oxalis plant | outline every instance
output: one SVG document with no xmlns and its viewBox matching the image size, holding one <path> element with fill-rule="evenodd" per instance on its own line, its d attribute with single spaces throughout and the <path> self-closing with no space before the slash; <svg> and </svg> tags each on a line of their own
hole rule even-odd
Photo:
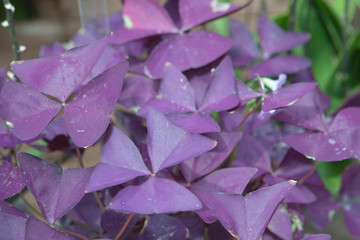
<svg viewBox="0 0 360 240">
<path fill-rule="evenodd" d="M 333 214 L 342 210 L 346 228 L 356 238 L 360 238 L 360 109 L 359 95 L 336 94 L 322 81 L 317 81 L 316 63 L 306 46 L 310 46 L 317 35 L 293 30 L 303 7 L 301 1 L 292 3 L 289 27 L 279 26 L 284 18 L 275 23 L 264 12 L 258 15 L 256 33 L 251 33 L 245 24 L 235 20 L 225 20 L 220 30 L 225 30 L 225 36 L 209 30 L 209 22 L 246 8 L 252 3 L 237 5 L 209 0 L 169 0 L 163 6 L 155 0 L 124 0 L 122 11 L 103 19 L 92 21 L 66 45 L 58 43 L 42 47 L 39 59 L 19 61 L 19 53 L 25 48 L 18 45 L 12 20 L 14 8 L 8 0 L 3 0 L 7 18 L 1 25 L 9 28 L 14 50 L 14 61 L 9 69 L 2 68 L 0 75 L 0 144 L 2 148 L 0 165 L 0 239 L 183 239 L 300 240 L 328 240 L 331 235 L 307 233 L 305 223 L 320 231 L 331 222 Z M 85 168 L 82 158 L 83 149 L 101 145 L 101 156 L 96 165 Z M 347 72 L 344 62 L 358 53 L 356 48 L 349 55 L 345 47 L 337 71 Z M 66 157 L 52 161 L 42 159 L 43 154 L 60 150 Z M 69 156 L 76 156 L 79 167 L 62 169 Z M 330 9 L 325 2 L 313 1 L 305 8 Z M 28 191 L 32 193 L 41 212 L 23 197 Z M 346 40 L 352 31 L 343 31 L 346 48 L 353 43 Z M 105 26 L 110 26 L 111 32 L 106 35 Z M 333 95 L 338 102 L 329 103 Z M 305 14 L 309 24 L 312 18 Z"/>
</svg>

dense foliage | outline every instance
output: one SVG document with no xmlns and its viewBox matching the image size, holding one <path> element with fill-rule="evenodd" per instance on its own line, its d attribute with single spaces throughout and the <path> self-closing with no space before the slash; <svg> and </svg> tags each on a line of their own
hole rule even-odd
<svg viewBox="0 0 360 240">
<path fill-rule="evenodd" d="M 346 24 L 342 33 L 336 11 L 320 0 L 305 6 L 304 1 L 293 2 L 291 14 L 280 16 L 277 24 L 262 12 L 257 18 L 257 34 L 252 34 L 244 23 L 232 19 L 214 30 L 229 27 L 229 37 L 208 30 L 210 22 L 247 7 L 251 2 L 241 6 L 209 0 L 169 0 L 163 7 L 155 0 L 124 0 L 122 11 L 107 18 L 92 21 L 66 45 L 58 43 L 42 48 L 38 59 L 12 62 L 10 70 L 2 69 L 0 75 L 0 142 L 2 156 L 0 173 L 0 239 L 212 239 L 271 240 L 285 239 L 320 240 L 331 239 L 327 234 L 308 234 L 303 225 L 308 224 L 321 231 L 330 223 L 334 214 L 341 210 L 348 230 L 355 238 L 360 238 L 360 157 L 360 92 L 351 93 L 360 86 L 358 79 L 359 34 Z M 84 149 L 101 145 L 101 158 L 95 166 L 86 168 L 81 160 Z M 29 190 L 38 203 L 42 221 L 35 217 L 37 211 L 32 205 L 23 205 L 23 194 Z M 43 153 L 62 152 L 65 157 L 55 162 L 42 159 Z M 77 156 L 79 168 L 62 168 L 69 156 Z M 321 33 L 314 25 L 326 28 Z M 112 31 L 107 34 L 107 25 Z M 318 22 L 316 18 L 327 19 Z M 345 22 L 353 19 L 353 14 Z"/>
</svg>

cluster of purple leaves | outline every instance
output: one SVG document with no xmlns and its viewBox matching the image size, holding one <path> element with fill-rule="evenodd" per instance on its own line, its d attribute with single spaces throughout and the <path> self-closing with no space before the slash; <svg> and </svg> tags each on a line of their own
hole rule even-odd
<svg viewBox="0 0 360 240">
<path fill-rule="evenodd" d="M 238 6 L 211 0 L 169 0 L 163 7 L 154 0 L 125 0 L 123 11 L 101 21 L 91 22 L 82 34 L 73 37 L 74 48 L 67 50 L 60 44 L 42 47 L 41 58 L 13 63 L 11 69 L 21 82 L 5 79 L 5 69 L 1 70 L 0 89 L 1 147 L 10 148 L 44 139 L 48 142 L 48 152 L 58 148 L 72 155 L 75 148 L 91 146 L 99 142 L 102 147 L 100 162 L 91 168 L 71 168 L 63 170 L 61 166 L 23 152 L 17 153 L 17 162 L 5 155 L 0 164 L 0 199 L 7 199 L 22 191 L 25 186 L 34 196 L 47 224 L 21 211 L 4 201 L 0 201 L 0 239 L 77 239 L 74 233 L 90 238 L 102 239 L 119 238 L 117 234 L 124 224 L 129 224 L 120 239 L 229 239 L 233 237 L 244 240 L 271 239 L 291 239 L 316 240 L 331 239 L 327 234 L 310 235 L 303 233 L 303 226 L 307 220 L 320 230 L 330 224 L 329 216 L 342 208 L 345 213 L 345 222 L 351 234 L 360 238 L 359 198 L 360 168 L 357 162 L 350 165 L 343 175 L 343 185 L 337 198 L 328 193 L 317 173 L 305 178 L 313 169 L 314 161 L 337 161 L 352 158 L 359 159 L 360 131 L 360 109 L 349 102 L 333 115 L 325 115 L 330 100 L 319 90 L 310 70 L 311 62 L 304 57 L 289 55 L 289 50 L 308 41 L 310 35 L 303 33 L 285 32 L 265 15 L 259 15 L 257 28 L 261 52 L 246 26 L 234 20 L 230 25 L 230 39 L 212 32 L 191 30 L 195 27 L 239 10 L 246 6 Z M 235 79 L 234 67 L 248 72 L 248 81 Z M 113 33 L 103 36 L 104 21 L 109 21 Z M 72 235 L 68 235 L 54 228 L 50 224 Z"/>
</svg>

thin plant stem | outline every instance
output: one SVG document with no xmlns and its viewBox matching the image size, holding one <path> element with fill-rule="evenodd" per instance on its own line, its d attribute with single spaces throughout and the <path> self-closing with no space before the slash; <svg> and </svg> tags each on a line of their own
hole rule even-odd
<svg viewBox="0 0 360 240">
<path fill-rule="evenodd" d="M 94 197 L 100 208 L 102 213 L 105 212 L 105 208 L 102 202 L 101 201 L 99 194 L 95 191 L 96 192 L 93 192 Z M 83 163 L 81 154 L 80 149 L 77 145 L 76 148 L 75 146 L 76 150 L 76 151 L 79 164 L 81 167 L 81 168 L 85 168 L 84 163 Z"/>
<path fill-rule="evenodd" d="M 9 0 L 3 0 L 3 4 L 5 8 L 6 14 L 6 25 L 5 25 L 8 29 L 10 38 L 12 43 L 13 57 L 14 60 L 16 61 L 20 60 L 20 55 L 19 46 L 15 30 L 15 28 L 13 20 L 13 16 L 15 9 L 13 5 L 11 4 Z"/>
<path fill-rule="evenodd" d="M 243 126 L 248 118 L 253 114 L 260 105 L 262 102 L 262 97 L 260 97 L 256 105 L 244 118 L 241 122 L 234 130 L 234 132 L 236 132 L 240 130 Z"/>
<path fill-rule="evenodd" d="M 301 178 L 298 182 L 298 184 L 301 184 L 315 172 L 317 164 L 316 160 L 312 167 L 310 171 Z"/>
<path fill-rule="evenodd" d="M 100 208 L 102 213 L 104 213 L 106 210 L 104 205 L 103 204 L 97 191 L 93 192 L 93 194 L 97 203 L 98 204 Z"/>
<path fill-rule="evenodd" d="M 129 224 L 134 215 L 134 212 L 132 212 L 127 218 L 125 222 L 121 228 L 118 233 L 113 240 L 118 240 L 124 232 Z"/>
<path fill-rule="evenodd" d="M 80 150 L 78 146 L 74 147 L 76 148 L 76 151 L 79 164 L 81 168 L 84 168 L 85 167 L 83 163 L 81 154 Z"/>
<path fill-rule="evenodd" d="M 290 16 L 289 27 L 288 25 L 288 30 L 293 31 L 295 27 L 296 11 L 297 0 L 293 0 L 292 3 Z"/>
<path fill-rule="evenodd" d="M 89 240 L 88 238 L 78 233 L 73 232 L 68 230 L 62 229 L 59 230 L 67 234 L 75 236 L 84 240 Z"/>
</svg>

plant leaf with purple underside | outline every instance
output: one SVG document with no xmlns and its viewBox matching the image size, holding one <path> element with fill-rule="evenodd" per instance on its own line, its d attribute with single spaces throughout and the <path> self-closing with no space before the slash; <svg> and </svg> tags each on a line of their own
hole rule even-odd
<svg viewBox="0 0 360 240">
<path fill-rule="evenodd" d="M 274 212 L 279 204 L 288 194 L 295 184 L 293 181 L 289 181 L 251 192 L 244 197 L 240 195 L 228 194 L 223 194 L 197 191 L 196 193 L 203 203 L 211 209 L 215 214 L 224 227 L 237 238 L 251 240 L 258 240 L 263 233 Z"/>
<path fill-rule="evenodd" d="M 326 129 L 326 125 L 323 121 L 323 114 L 316 100 L 317 96 L 316 88 L 304 96 L 292 105 L 277 112 L 273 117 L 275 119 L 293 124 L 302 127 L 309 129 L 324 131 Z"/>
<path fill-rule="evenodd" d="M 21 173 L 19 168 L 14 166 L 10 163 L 5 160 L 0 160 L 0 199 L 5 199 L 10 197 L 18 193 L 24 188 L 25 184 L 24 180 L 22 178 Z"/>
<path fill-rule="evenodd" d="M 37 59 L 29 60 L 12 64 L 12 69 L 19 79 L 26 84 L 33 87 L 41 92 L 58 98 L 60 101 L 65 102 L 70 95 L 85 82 L 93 67 L 100 57 L 108 42 L 108 38 L 105 38 L 90 45 L 73 49 L 62 54 L 62 55 Z"/>
<path fill-rule="evenodd" d="M 234 72 L 232 63 L 230 57 L 226 56 L 220 63 L 211 73 L 210 81 L 202 102 L 199 107 L 199 111 L 207 112 L 208 111 L 218 111 L 230 109 L 238 105 L 239 101 L 237 94 L 237 86 Z"/>
<path fill-rule="evenodd" d="M 277 76 L 282 73 L 288 74 L 292 74 L 311 67 L 311 62 L 308 58 L 292 55 L 285 55 L 283 56 L 278 56 L 261 62 L 257 64 L 250 68 L 249 73 L 249 79 L 255 78 L 257 74 L 262 77 L 273 77 Z"/>
<path fill-rule="evenodd" d="M 152 171 L 155 173 L 167 167 L 172 166 L 188 158 L 197 156 L 205 152 L 210 150 L 216 146 L 217 142 L 197 134 L 188 133 L 179 127 L 170 122 L 165 116 L 153 109 L 149 107 L 147 116 L 148 136 L 148 149 L 152 165 Z M 192 147 L 195 145 L 196 143 L 196 147 Z"/>
<path fill-rule="evenodd" d="M 77 203 L 81 200 L 85 193 L 85 187 L 92 171 L 91 168 L 80 169 L 80 168 L 67 169 L 63 171 L 60 166 L 47 162 L 41 159 L 25 153 L 18 153 L 17 155 L 26 185 L 35 197 L 42 212 L 46 220 L 51 224 L 55 222 L 59 218 L 67 213 Z"/>
<path fill-rule="evenodd" d="M 285 207 L 281 205 L 280 205 L 274 214 L 269 223 L 267 227 L 268 231 L 269 230 L 276 235 L 280 237 L 284 240 L 292 240 L 292 222 L 290 218 L 289 213 Z"/>
<path fill-rule="evenodd" d="M 179 126 L 183 129 L 188 132 L 197 133 L 218 132 L 220 132 L 220 128 L 216 121 L 208 114 L 205 114 L 201 112 L 196 112 L 192 113 L 186 113 L 170 114 L 166 117 Z"/>
<path fill-rule="evenodd" d="M 25 239 L 25 230 L 26 224 L 28 217 L 25 213 L 14 207 L 8 203 L 4 201 L 0 201 L 0 239 L 4 239 L 9 240 L 14 239 L 18 239 L 20 240 Z"/>
<path fill-rule="evenodd" d="M 261 174 L 265 172 L 272 172 L 271 163 L 268 152 L 262 144 L 257 140 L 253 137 L 248 134 L 243 134 L 236 151 L 235 158 L 232 166 L 245 167 L 257 167 L 259 170 L 257 174 Z"/>
<path fill-rule="evenodd" d="M 180 220 L 175 217 L 170 216 L 166 215 L 155 215 L 150 217 L 147 221 L 146 227 L 144 231 L 140 236 L 139 240 L 151 240 L 155 239 L 168 240 L 180 240 L 187 239 L 187 234 L 188 234 L 187 230 Z"/>
<path fill-rule="evenodd" d="M 133 142 L 123 133 L 115 127 L 111 127 L 105 140 L 101 154 L 101 162 L 96 165 L 87 185 L 86 191 L 95 191 L 103 188 L 120 184 L 139 176 L 150 175 L 151 173 L 144 163 L 139 151 Z"/>
<path fill-rule="evenodd" d="M 33 217 L 31 215 L 27 221 L 25 231 L 25 240 L 43 239 L 56 240 L 74 240 L 74 238 L 58 230 L 51 227 L 45 223 Z"/>
<path fill-rule="evenodd" d="M 56 115 L 62 105 L 51 100 L 33 88 L 4 78 L 0 78 L 0 118 L 5 121 L 6 124 L 15 136 L 22 140 L 26 140 L 31 139 L 39 135 L 48 124 Z"/>
<path fill-rule="evenodd" d="M 263 102 L 262 103 L 262 110 L 266 112 L 272 110 L 289 106 L 293 104 L 300 98 L 315 88 L 317 84 L 315 83 L 295 83 L 297 84 L 292 84 L 279 89 L 279 90 L 272 93 L 266 94 L 266 95 Z"/>
<path fill-rule="evenodd" d="M 63 118 L 65 127 L 67 130 L 73 142 L 78 146 L 83 147 L 91 145 L 96 142 L 106 129 L 110 121 L 110 116 L 119 97 L 123 82 L 123 78 L 126 72 L 127 67 L 127 63 L 123 62 L 112 67 L 96 77 L 81 89 L 75 97 L 69 103 L 65 105 Z"/>
<path fill-rule="evenodd" d="M 228 51 L 232 45 L 232 40 L 217 34 L 210 32 L 200 31 L 186 34 L 171 36 L 164 39 L 152 50 L 146 62 L 145 73 L 151 78 L 161 78 L 163 75 L 163 70 L 166 63 L 169 62 L 175 66 L 181 71 L 187 70 L 193 68 L 199 68 L 215 60 Z M 208 49 L 212 49 L 212 51 L 208 51 Z"/>
<path fill-rule="evenodd" d="M 150 106 L 161 112 L 165 114 L 174 113 L 195 112 L 196 110 L 194 94 L 192 87 L 185 76 L 174 66 L 169 63 L 165 65 L 164 72 L 164 76 L 161 82 L 159 92 L 157 96 L 146 105 L 145 104 L 145 109 L 140 110 L 140 114 L 144 114 L 146 112 L 146 108 Z"/>
<path fill-rule="evenodd" d="M 153 0 L 139 0 L 135 1 L 129 0 L 125 0 L 124 4 L 123 15 L 124 23 L 126 28 L 131 29 L 154 30 L 158 33 L 169 33 L 177 31 L 176 27 L 173 23 L 167 12 L 165 10 L 157 1 Z"/>
<path fill-rule="evenodd" d="M 187 182 L 191 182 L 197 178 L 201 177 L 210 172 L 219 166 L 228 156 L 232 151 L 234 147 L 240 139 L 242 135 L 241 133 L 229 133 L 223 132 L 221 133 L 210 133 L 206 134 L 206 136 L 217 141 L 217 146 L 212 150 L 197 157 L 188 159 L 180 163 L 179 166 L 182 173 Z"/>
<path fill-rule="evenodd" d="M 230 50 L 229 55 L 233 62 L 234 66 L 241 67 L 245 66 L 251 62 L 256 59 L 260 59 L 262 56 L 255 42 L 251 33 L 248 29 L 246 25 L 231 18 L 230 23 L 230 36 L 234 41 L 234 45 Z"/>
<path fill-rule="evenodd" d="M 360 127 L 358 126 L 360 113 L 360 108 L 346 108 L 338 113 L 334 119 L 328 131 L 320 132 L 318 133 L 308 132 L 286 136 L 282 140 L 293 147 L 293 148 L 302 153 L 310 158 L 313 158 L 318 161 L 338 161 L 352 157 L 359 158 L 360 151 L 357 146 L 360 144 Z"/>
<path fill-rule="evenodd" d="M 262 13 L 258 15 L 257 29 L 259 34 L 260 43 L 264 53 L 266 57 L 267 57 L 273 54 L 285 51 L 290 50 L 299 45 L 306 43 L 310 39 L 310 35 L 307 33 L 286 32 L 282 30 L 279 26 L 269 19 L 265 14 Z"/>
<path fill-rule="evenodd" d="M 199 190 L 206 192 L 228 193 L 233 194 L 241 194 L 244 190 L 252 176 L 256 173 L 257 169 L 253 168 L 240 167 L 238 168 L 231 168 L 221 169 L 214 172 L 210 174 L 204 178 L 190 186 L 190 190 L 194 190 L 196 194 L 198 189 Z"/>
<path fill-rule="evenodd" d="M 149 177 L 144 184 L 136 186 L 130 186 L 118 192 L 110 204 L 110 208 L 119 210 L 123 210 L 140 214 L 156 214 L 173 212 L 194 210 L 202 208 L 201 202 L 188 190 L 186 188 L 175 182 L 167 179 L 156 177 Z"/>
<path fill-rule="evenodd" d="M 218 2 L 217 0 L 199 0 L 195 1 L 191 0 L 179 0 L 179 11 L 181 19 L 181 29 L 184 31 L 188 30 L 194 27 L 205 23 L 210 21 L 230 14 L 241 9 L 244 6 L 238 6 L 227 3 Z"/>
<path fill-rule="evenodd" d="M 125 78 L 122 90 L 119 98 L 118 103 L 128 108 L 136 107 L 141 106 L 152 99 L 152 98 L 156 96 L 157 92 L 156 90 L 157 86 L 156 82 L 152 80 L 145 77 L 139 76 L 130 76 Z"/>
</svg>

